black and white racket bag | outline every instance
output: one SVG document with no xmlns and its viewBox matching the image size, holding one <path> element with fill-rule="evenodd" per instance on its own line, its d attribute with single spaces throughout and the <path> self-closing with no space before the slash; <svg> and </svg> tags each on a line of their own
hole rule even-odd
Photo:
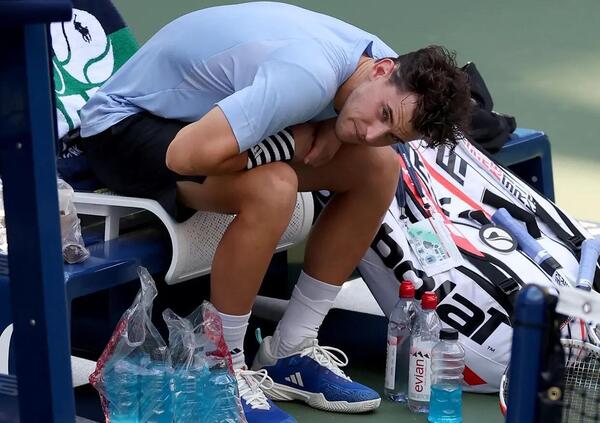
<svg viewBox="0 0 600 423">
<path fill-rule="evenodd" d="M 397 301 L 399 284 L 405 278 L 416 284 L 418 299 L 424 291 L 432 290 L 437 293 L 439 301 L 437 312 L 444 326 L 457 329 L 466 352 L 465 389 L 476 392 L 493 392 L 498 390 L 501 377 L 510 358 L 511 338 L 511 319 L 515 295 L 522 286 L 532 282 L 553 287 L 552 279 L 534 260 L 521 251 L 511 234 L 490 222 L 491 217 L 498 208 L 506 208 L 512 216 L 523 222 L 527 229 L 563 267 L 573 281 L 577 277 L 579 254 L 582 241 L 590 236 L 585 228 L 506 169 L 500 166 L 464 139 L 453 151 L 447 148 L 428 149 L 415 142 L 397 148 L 403 170 L 397 195 L 391 205 L 371 246 L 359 265 L 360 273 L 387 317 Z M 432 274 L 415 252 L 416 248 L 407 231 L 411 225 L 424 220 L 433 214 L 444 224 L 454 245 L 458 248 L 459 261 L 451 269 Z M 573 338 L 586 338 L 585 326 L 573 323 L 563 328 Z"/>
</svg>

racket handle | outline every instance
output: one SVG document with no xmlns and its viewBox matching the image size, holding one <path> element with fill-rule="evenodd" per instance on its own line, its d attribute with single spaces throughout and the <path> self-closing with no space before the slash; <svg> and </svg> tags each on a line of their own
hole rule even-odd
<svg viewBox="0 0 600 423">
<path fill-rule="evenodd" d="M 514 236 L 522 250 L 533 260 L 540 265 L 550 257 L 549 253 L 542 247 L 540 243 L 531 236 L 520 222 L 513 218 L 507 210 L 503 208 L 499 208 L 492 216 L 492 221 L 497 224 L 503 227 L 507 230 Z"/>
<path fill-rule="evenodd" d="M 600 239 L 594 239 L 587 239 L 582 243 L 581 256 L 577 282 L 577 287 L 582 289 L 591 290 L 596 270 L 598 258 L 600 255 Z"/>
</svg>

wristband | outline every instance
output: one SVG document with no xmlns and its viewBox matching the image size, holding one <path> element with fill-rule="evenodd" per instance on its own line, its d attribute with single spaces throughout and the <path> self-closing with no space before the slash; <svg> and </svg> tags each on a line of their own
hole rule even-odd
<svg viewBox="0 0 600 423">
<path fill-rule="evenodd" d="M 290 161 L 294 157 L 295 145 L 291 129 L 287 128 L 275 134 L 268 136 L 259 143 L 248 150 L 248 156 L 247 169 L 251 169 L 258 166 L 277 161 Z"/>
</svg>

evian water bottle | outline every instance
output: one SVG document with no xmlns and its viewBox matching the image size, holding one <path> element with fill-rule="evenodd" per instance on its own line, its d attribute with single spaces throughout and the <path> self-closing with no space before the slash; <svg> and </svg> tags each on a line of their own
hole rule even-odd
<svg viewBox="0 0 600 423">
<path fill-rule="evenodd" d="M 433 346 L 438 342 L 441 325 L 435 310 L 437 303 L 437 297 L 435 293 L 428 291 L 423 294 L 421 301 L 421 307 L 417 309 L 417 315 L 411 333 L 408 385 L 408 406 L 411 411 L 421 413 L 427 413 L 429 409 L 431 390 L 431 351 Z"/>
<path fill-rule="evenodd" d="M 395 402 L 406 402 L 407 398 L 409 358 L 410 340 L 410 331 L 415 319 L 415 311 L 414 298 L 415 290 L 411 281 L 403 281 L 399 288 L 400 298 L 389 317 L 387 339 L 386 362 L 385 385 L 385 396 Z"/>
</svg>

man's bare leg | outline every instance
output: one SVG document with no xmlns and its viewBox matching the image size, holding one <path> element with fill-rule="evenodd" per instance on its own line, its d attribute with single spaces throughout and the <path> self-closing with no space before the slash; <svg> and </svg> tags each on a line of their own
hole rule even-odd
<svg viewBox="0 0 600 423">
<path fill-rule="evenodd" d="M 209 176 L 203 184 L 188 182 L 180 182 L 178 193 L 182 202 L 190 208 L 221 213 L 232 213 L 238 214 L 225 232 L 217 248 L 211 269 L 211 302 L 220 312 L 232 315 L 243 315 L 249 313 L 276 246 L 289 222 L 296 203 L 297 189 L 297 178 L 290 166 L 284 163 L 273 163 L 248 171 L 220 176 Z"/>
<path fill-rule="evenodd" d="M 304 267 L 292 294 L 289 304 L 271 342 L 272 353 L 280 357 L 288 356 L 298 350 L 298 346 L 308 339 L 316 338 L 320 326 L 333 304 L 341 286 L 353 271 L 369 246 L 394 195 L 399 175 L 399 163 L 396 153 L 389 147 L 378 148 L 353 145 L 343 145 L 331 161 L 324 166 L 315 168 L 302 165 L 294 165 L 298 177 L 300 190 L 314 191 L 320 189 L 328 189 L 336 193 L 322 212 L 311 231 L 305 252 Z"/>
<path fill-rule="evenodd" d="M 320 326 L 333 304 L 342 284 L 346 280 L 368 248 L 394 195 L 399 174 L 399 161 L 394 151 L 388 147 L 378 148 L 344 144 L 331 161 L 324 166 L 315 168 L 295 165 L 301 190 L 329 189 L 336 192 L 321 214 L 311 232 L 306 249 L 304 267 L 285 312 L 272 338 L 265 338 L 254 360 L 253 369 L 266 369 L 275 383 L 266 392 L 274 398 L 303 401 L 314 407 L 350 413 L 364 412 L 377 408 L 382 400 L 374 390 L 347 379 L 340 367 L 344 363 L 331 357 L 330 350 L 319 347 L 315 341 Z M 302 380 L 310 380 L 312 385 L 303 384 Z"/>
<path fill-rule="evenodd" d="M 320 189 L 327 189 L 336 192 L 319 217 L 310 234 L 305 252 L 304 269 L 314 278 L 335 285 L 340 285 L 345 282 L 363 256 L 375 235 L 395 193 L 399 175 L 399 163 L 396 153 L 389 147 L 367 147 L 352 145 L 344 145 L 329 164 L 318 168 L 312 168 L 305 166 L 296 166 L 300 191 L 312 191 Z"/>
</svg>

